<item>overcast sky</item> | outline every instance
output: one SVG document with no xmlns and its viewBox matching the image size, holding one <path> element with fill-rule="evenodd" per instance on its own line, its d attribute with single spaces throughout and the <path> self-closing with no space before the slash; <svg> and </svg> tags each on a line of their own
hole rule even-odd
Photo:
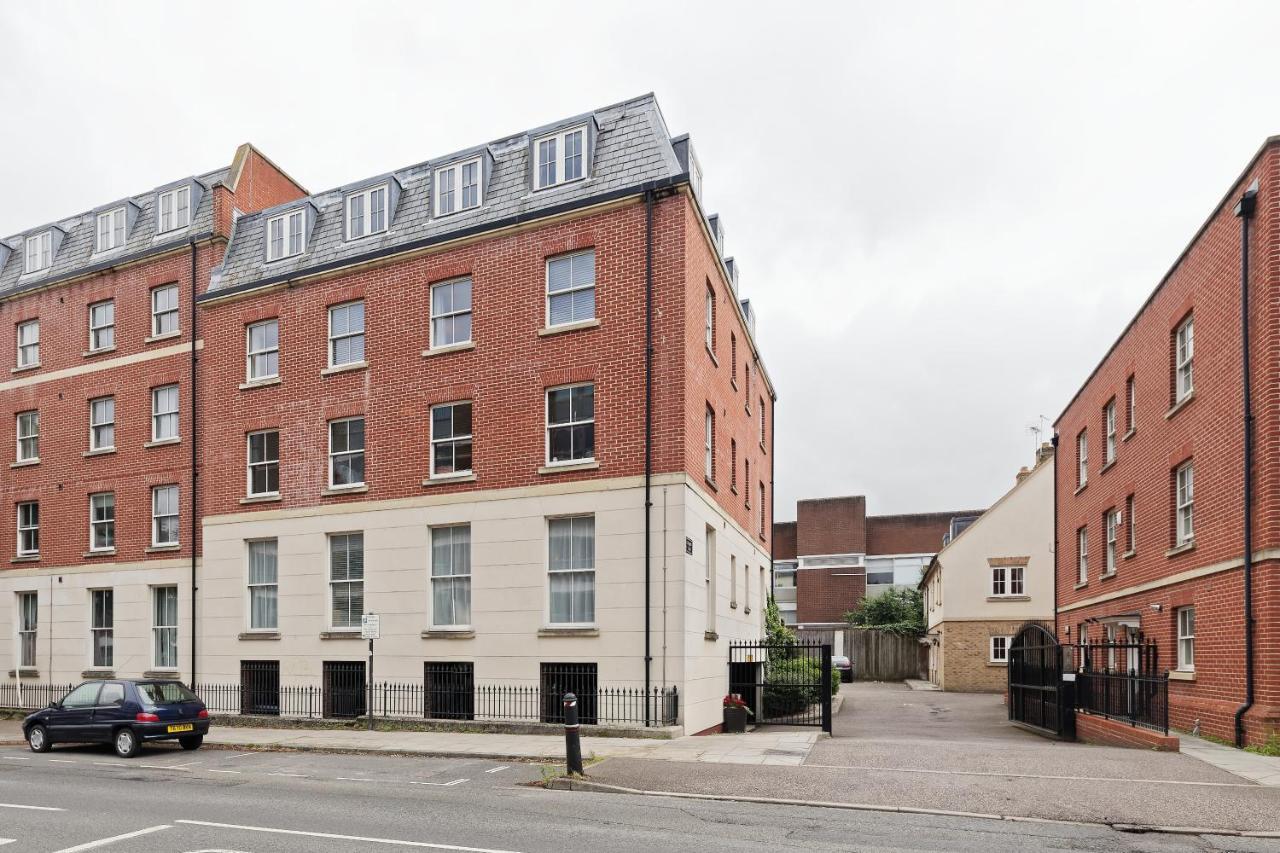
<svg viewBox="0 0 1280 853">
<path fill-rule="evenodd" d="M 758 338 L 777 391 L 777 519 L 790 519 L 797 498 L 866 493 L 872 514 L 986 507 L 1008 488 L 1035 446 L 1028 427 L 1058 414 L 1267 135 L 1280 132 L 1274 53 L 1280 3 L 842 3 L 808 13 L 809 4 L 679 3 L 608 4 L 506 3 L 62 3 L 0 1 L 0 234 L 11 234 L 186 175 L 226 165 L 238 143 L 250 140 L 314 192 L 652 90 L 673 133 L 690 132 L 705 170 L 705 197 L 725 221 L 729 250 L 742 264 L 742 291 L 758 309 Z"/>
</svg>

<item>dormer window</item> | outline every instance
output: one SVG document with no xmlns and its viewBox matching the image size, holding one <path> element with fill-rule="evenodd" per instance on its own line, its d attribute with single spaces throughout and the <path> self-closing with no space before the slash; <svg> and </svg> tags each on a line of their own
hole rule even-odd
<svg viewBox="0 0 1280 853">
<path fill-rule="evenodd" d="M 535 171 L 535 189 L 541 189 L 581 179 L 585 176 L 586 162 L 587 129 L 585 125 L 572 128 L 536 139 L 533 148 Z"/>
<path fill-rule="evenodd" d="M 388 226 L 388 187 L 384 184 L 366 190 L 347 197 L 346 206 L 347 239 L 355 239 L 386 231 Z"/>
<path fill-rule="evenodd" d="M 123 245 L 125 241 L 126 229 L 126 209 L 124 206 L 98 214 L 97 219 L 96 242 L 95 252 L 103 252 L 115 249 Z"/>
<path fill-rule="evenodd" d="M 163 233 L 187 227 L 190 223 L 190 186 L 186 186 L 160 193 L 158 197 L 158 232 Z"/>
<path fill-rule="evenodd" d="M 482 202 L 482 192 L 481 183 L 482 167 L 480 157 L 469 161 L 459 162 L 435 170 L 435 216 L 442 216 L 480 206 Z"/>
<path fill-rule="evenodd" d="M 45 231 L 40 234 L 29 236 L 25 240 L 25 263 L 24 272 L 29 274 L 47 269 L 52 265 L 52 231 Z"/>
<path fill-rule="evenodd" d="M 300 209 L 270 217 L 267 221 L 267 261 L 274 261 L 300 254 L 305 250 L 305 211 Z"/>
</svg>

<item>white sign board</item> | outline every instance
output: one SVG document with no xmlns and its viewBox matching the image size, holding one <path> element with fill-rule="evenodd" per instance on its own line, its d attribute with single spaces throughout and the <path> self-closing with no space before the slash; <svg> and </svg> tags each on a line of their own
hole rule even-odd
<svg viewBox="0 0 1280 853">
<path fill-rule="evenodd" d="M 365 640 L 376 640 L 380 639 L 380 616 L 377 614 L 364 614 L 361 618 L 361 638 Z"/>
</svg>

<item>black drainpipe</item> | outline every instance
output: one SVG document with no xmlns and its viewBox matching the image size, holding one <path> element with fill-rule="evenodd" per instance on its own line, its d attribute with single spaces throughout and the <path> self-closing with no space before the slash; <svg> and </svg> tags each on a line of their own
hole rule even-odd
<svg viewBox="0 0 1280 853">
<path fill-rule="evenodd" d="M 197 679 L 197 540 L 198 533 L 197 482 L 197 411 L 197 309 L 196 301 L 197 279 L 197 244 L 193 238 L 190 242 L 191 304 L 190 336 L 190 396 L 191 422 L 190 439 L 191 461 L 190 527 L 191 553 L 190 578 L 191 584 L 191 682 L 193 689 Z"/>
<path fill-rule="evenodd" d="M 651 495 L 653 416 L 653 216 L 655 193 L 651 188 L 645 191 L 645 412 L 644 463 L 644 525 L 645 533 L 644 556 L 644 628 L 645 727 L 651 726 L 651 661 Z"/>
<path fill-rule="evenodd" d="M 1234 212 L 1241 221 L 1241 277 L 1240 282 L 1241 308 L 1242 383 L 1244 422 L 1243 495 L 1244 508 L 1243 531 L 1243 558 L 1245 665 L 1245 701 L 1235 711 L 1235 745 L 1242 748 L 1245 744 L 1244 715 L 1254 703 L 1253 617 L 1252 604 L 1252 564 L 1253 540 L 1252 521 L 1253 499 L 1253 443 L 1254 421 L 1251 397 L 1248 278 L 1249 274 L 1249 222 L 1255 213 L 1258 184 L 1256 180 L 1243 194 Z"/>
<path fill-rule="evenodd" d="M 1058 522 L 1059 510 L 1058 480 L 1059 464 L 1058 454 L 1059 436 L 1056 430 L 1051 439 L 1054 452 L 1052 463 L 1054 471 L 1053 480 L 1053 538 L 1052 543 L 1054 558 L 1053 608 L 1055 625 L 1054 634 L 1061 642 L 1061 634 L 1056 623 L 1058 618 L 1058 570 L 1060 557 L 1059 552 Z M 1081 642 L 1077 636 L 1076 643 Z"/>
</svg>

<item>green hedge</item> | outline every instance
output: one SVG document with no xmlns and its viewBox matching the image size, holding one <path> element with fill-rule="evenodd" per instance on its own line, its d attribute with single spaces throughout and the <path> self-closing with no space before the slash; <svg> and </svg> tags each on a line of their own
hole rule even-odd
<svg viewBox="0 0 1280 853">
<path fill-rule="evenodd" d="M 771 660 L 767 665 L 766 685 L 764 689 L 764 712 L 766 716 L 773 716 L 793 714 L 821 701 L 819 684 L 821 680 L 821 663 L 811 658 L 793 658 L 780 660 Z M 832 667 L 830 683 L 830 695 L 835 696 L 839 691 L 840 673 Z"/>
</svg>

